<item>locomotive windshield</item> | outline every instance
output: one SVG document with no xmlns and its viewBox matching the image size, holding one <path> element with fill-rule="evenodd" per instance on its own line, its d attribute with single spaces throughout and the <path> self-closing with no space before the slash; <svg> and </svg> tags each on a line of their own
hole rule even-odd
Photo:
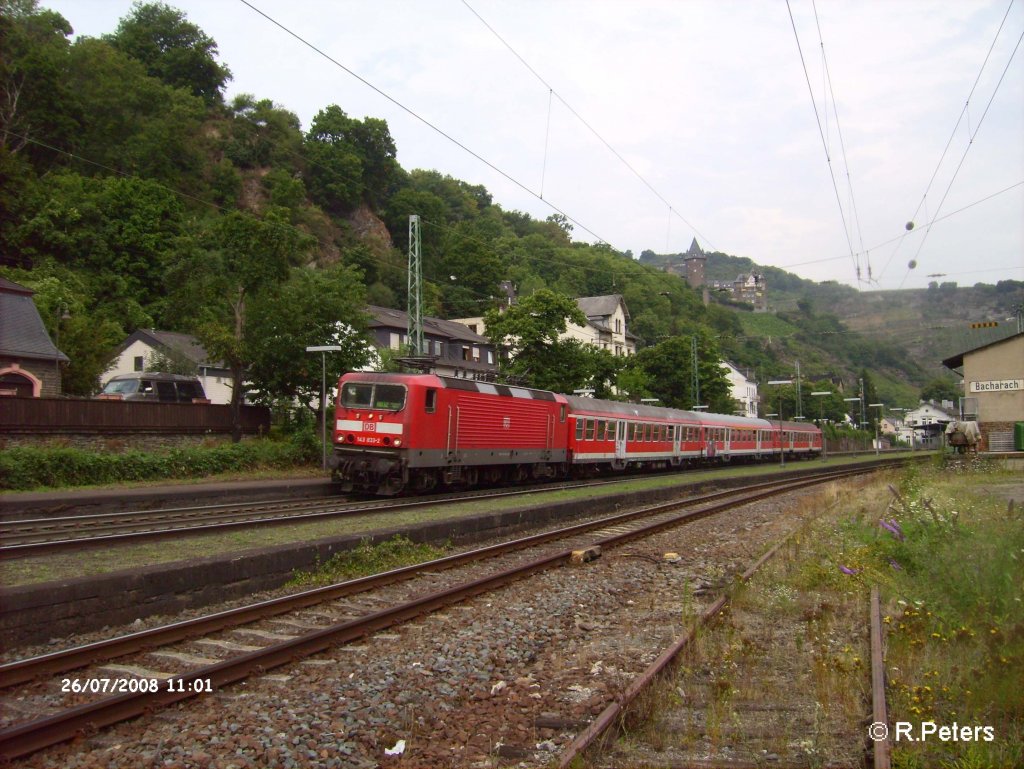
<svg viewBox="0 0 1024 769">
<path fill-rule="evenodd" d="M 406 396 L 406 389 L 404 385 L 358 382 L 349 382 L 342 388 L 341 399 L 342 405 L 348 408 L 365 408 L 398 411 L 404 408 Z"/>
</svg>

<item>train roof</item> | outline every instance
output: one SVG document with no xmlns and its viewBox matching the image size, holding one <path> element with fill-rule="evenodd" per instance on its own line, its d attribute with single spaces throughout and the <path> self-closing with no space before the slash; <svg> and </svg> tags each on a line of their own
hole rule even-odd
<svg viewBox="0 0 1024 769">
<path fill-rule="evenodd" d="M 408 383 L 412 381 L 429 386 L 495 395 L 535 400 L 564 402 L 564 397 L 548 391 L 535 389 L 432 374 L 387 373 L 381 372 L 350 372 L 344 376 L 349 381 L 400 383 Z"/>
<path fill-rule="evenodd" d="M 764 419 L 691 411 L 624 402 L 603 400 L 569 395 L 564 397 L 574 411 L 618 415 L 624 417 L 635 417 L 655 419 L 669 419 L 704 424 L 722 425 L 750 429 L 768 429 L 772 423 Z"/>
</svg>

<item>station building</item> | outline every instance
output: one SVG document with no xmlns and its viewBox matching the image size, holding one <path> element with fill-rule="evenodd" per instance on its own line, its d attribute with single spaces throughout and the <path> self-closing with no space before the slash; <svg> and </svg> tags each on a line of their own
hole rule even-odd
<svg viewBox="0 0 1024 769">
<path fill-rule="evenodd" d="M 982 435 L 982 451 L 1009 451 L 1014 449 L 1014 424 L 1024 421 L 1024 331 L 1013 335 L 955 355 L 943 360 L 943 365 L 963 377 L 963 395 L 960 406 L 960 419 L 978 422 Z"/>
</svg>

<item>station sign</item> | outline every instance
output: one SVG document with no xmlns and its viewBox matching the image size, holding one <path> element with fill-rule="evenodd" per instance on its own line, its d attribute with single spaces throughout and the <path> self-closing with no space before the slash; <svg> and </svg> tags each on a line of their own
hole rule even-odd
<svg viewBox="0 0 1024 769">
<path fill-rule="evenodd" d="M 970 382 L 970 393 L 1006 392 L 1024 390 L 1024 379 L 1018 379 L 983 381 L 974 381 Z"/>
</svg>

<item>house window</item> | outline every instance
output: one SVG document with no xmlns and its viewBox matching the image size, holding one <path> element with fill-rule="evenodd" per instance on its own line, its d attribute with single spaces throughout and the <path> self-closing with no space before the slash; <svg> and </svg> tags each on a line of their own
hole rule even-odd
<svg viewBox="0 0 1024 769">
<path fill-rule="evenodd" d="M 133 361 L 134 367 L 133 371 L 139 372 L 144 371 L 144 356 L 135 356 Z"/>
<path fill-rule="evenodd" d="M 494 351 L 488 349 L 487 354 L 487 363 L 491 365 L 495 364 L 494 363 Z"/>
<path fill-rule="evenodd" d="M 615 333 L 622 333 L 622 322 L 621 318 L 616 318 L 615 327 Z"/>
</svg>

